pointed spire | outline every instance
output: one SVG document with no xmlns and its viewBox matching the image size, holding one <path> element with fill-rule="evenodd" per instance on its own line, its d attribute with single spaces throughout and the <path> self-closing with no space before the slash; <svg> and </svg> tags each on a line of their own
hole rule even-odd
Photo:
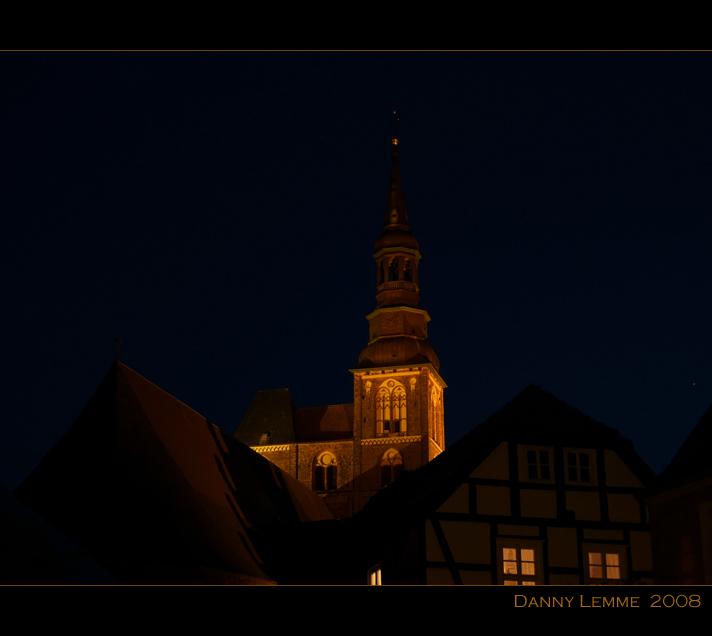
<svg viewBox="0 0 712 636">
<path fill-rule="evenodd" d="M 409 223 L 404 199 L 403 190 L 398 162 L 397 140 L 393 139 L 394 146 L 392 167 L 384 226 L 384 230 L 389 229 L 396 229 L 410 231 Z"/>
<path fill-rule="evenodd" d="M 388 194 L 385 218 L 381 235 L 376 242 L 376 249 L 379 250 L 386 247 L 394 247 L 398 246 L 418 250 L 419 246 L 411 230 L 406 209 L 398 160 L 398 138 L 394 136 L 391 142 L 393 146 L 391 175 Z"/>
<path fill-rule="evenodd" d="M 394 129 L 391 142 L 393 145 L 393 157 L 390 183 L 386 211 L 384 226 L 384 230 L 401 230 L 410 231 L 403 193 L 403 190 L 398 162 L 398 151 L 397 149 L 399 141 L 397 131 L 397 123 L 398 121 L 397 112 L 394 108 L 393 113 L 393 119 L 391 123 Z"/>
</svg>

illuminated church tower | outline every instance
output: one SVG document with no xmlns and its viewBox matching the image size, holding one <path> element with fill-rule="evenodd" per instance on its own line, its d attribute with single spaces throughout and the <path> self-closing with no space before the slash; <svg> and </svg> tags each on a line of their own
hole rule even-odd
<svg viewBox="0 0 712 636">
<path fill-rule="evenodd" d="M 377 275 L 376 309 L 366 317 L 369 323 L 368 345 L 361 353 L 355 367 L 350 370 L 354 379 L 354 403 L 300 408 L 295 408 L 289 389 L 259 390 L 234 436 L 319 494 L 337 519 L 350 517 L 363 508 L 372 495 L 392 482 L 403 469 L 412 470 L 425 464 L 444 450 L 443 391 L 445 384 L 439 374 L 439 360 L 427 340 L 428 313 L 420 307 L 418 267 L 421 256 L 418 243 L 411 231 L 405 206 L 398 162 L 398 152 L 394 149 L 385 221 L 374 253 Z"/>
<path fill-rule="evenodd" d="M 351 371 L 354 377 L 354 471 L 357 476 L 355 508 L 361 508 L 359 499 L 364 501 L 395 478 L 402 468 L 415 469 L 431 460 L 444 450 L 443 391 L 446 385 L 439 374 L 440 360 L 427 340 L 427 325 L 431 317 L 420 307 L 419 264 L 421 257 L 418 242 L 411 230 L 406 209 L 398 161 L 397 139 L 394 140 L 393 162 L 383 230 L 375 245 L 377 282 L 376 307 L 367 317 L 369 328 L 368 346 L 361 352 L 358 363 Z"/>
</svg>

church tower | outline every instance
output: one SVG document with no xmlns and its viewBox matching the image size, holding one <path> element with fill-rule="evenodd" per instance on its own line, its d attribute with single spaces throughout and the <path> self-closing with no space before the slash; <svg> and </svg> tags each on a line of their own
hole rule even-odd
<svg viewBox="0 0 712 636">
<path fill-rule="evenodd" d="M 383 229 L 375 244 L 376 281 L 376 307 L 366 318 L 369 324 L 368 346 L 361 352 L 358 363 L 351 371 L 354 377 L 354 473 L 357 477 L 355 508 L 360 510 L 371 495 L 394 480 L 402 469 L 416 469 L 431 460 L 444 450 L 443 389 L 447 386 L 439 375 L 440 361 L 427 340 L 427 327 L 430 317 L 420 305 L 419 266 L 421 258 L 418 242 L 411 230 L 405 204 L 398 160 L 397 139 L 393 139 L 394 147 L 390 182 Z"/>
<path fill-rule="evenodd" d="M 427 340 L 428 313 L 420 307 L 419 264 L 421 257 L 418 242 L 411 230 L 405 205 L 398 160 L 396 139 L 384 222 L 381 234 L 375 243 L 376 283 L 376 308 L 366 317 L 369 324 L 368 344 L 351 370 L 354 381 L 354 403 L 302 408 L 295 408 L 289 389 L 277 389 L 258 392 L 234 436 L 319 494 L 336 518 L 349 518 L 362 509 L 372 495 L 392 482 L 403 469 L 412 470 L 424 465 L 444 450 L 443 390 L 446 386 L 439 374 L 439 359 Z"/>
</svg>

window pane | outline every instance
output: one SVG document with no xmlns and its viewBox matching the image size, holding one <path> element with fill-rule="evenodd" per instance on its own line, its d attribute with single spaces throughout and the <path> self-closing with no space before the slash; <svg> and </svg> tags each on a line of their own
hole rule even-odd
<svg viewBox="0 0 712 636">
<path fill-rule="evenodd" d="M 327 475 L 326 473 L 327 480 L 326 489 L 333 490 L 337 488 L 337 479 L 336 466 L 332 464 L 327 467 Z"/>
<path fill-rule="evenodd" d="M 542 465 L 541 470 L 541 475 L 542 479 L 550 479 L 550 469 L 548 465 Z"/>
<path fill-rule="evenodd" d="M 534 550 L 532 549 L 522 549 L 521 552 L 521 560 L 524 561 L 528 561 L 533 562 L 534 560 Z"/>
<path fill-rule="evenodd" d="M 514 586 L 518 585 L 518 583 L 517 581 L 509 580 L 505 580 L 504 583 L 504 585 L 508 585 L 510 586 L 514 585 Z"/>
<path fill-rule="evenodd" d="M 381 485 L 382 487 L 390 484 L 391 480 L 391 468 L 389 464 L 385 464 L 381 466 Z"/>
<path fill-rule="evenodd" d="M 620 569 L 617 567 L 607 567 L 607 578 L 610 579 L 620 579 Z"/>
<path fill-rule="evenodd" d="M 589 458 L 588 454 L 583 453 L 579 455 L 580 466 L 584 467 L 589 467 Z"/>
<path fill-rule="evenodd" d="M 527 452 L 527 460 L 529 464 L 536 464 L 536 451 L 530 450 L 528 451 Z"/>
<path fill-rule="evenodd" d="M 581 481 L 584 482 L 590 482 L 590 472 L 588 468 L 581 468 Z"/>
<path fill-rule="evenodd" d="M 523 580 L 522 585 L 535 585 L 535 582 L 533 581 L 524 581 Z"/>
<path fill-rule="evenodd" d="M 576 455 L 575 453 L 568 453 L 568 462 L 569 466 L 577 466 Z"/>
<path fill-rule="evenodd" d="M 589 564 L 596 565 L 600 565 L 602 562 L 601 557 L 601 553 L 597 553 L 589 552 Z"/>
<path fill-rule="evenodd" d="M 534 563 L 530 562 L 522 562 L 522 574 L 525 575 L 531 575 L 531 576 L 535 575 L 535 568 Z"/>
<path fill-rule="evenodd" d="M 540 462 L 543 466 L 544 464 L 548 465 L 549 463 L 549 458 L 548 451 L 540 451 Z"/>
<path fill-rule="evenodd" d="M 325 490 L 325 468 L 322 466 L 317 466 L 315 472 L 315 490 Z"/>
<path fill-rule="evenodd" d="M 619 564 L 619 555 L 615 553 L 607 553 L 606 556 L 606 564 L 610 566 L 618 566 Z"/>
<path fill-rule="evenodd" d="M 602 578 L 603 576 L 602 571 L 602 567 L 600 566 L 590 566 L 590 578 Z"/>
<path fill-rule="evenodd" d="M 504 561 L 504 573 L 507 574 L 518 574 L 517 567 L 517 563 L 512 561 Z"/>
<path fill-rule="evenodd" d="M 577 470 L 575 466 L 571 467 L 569 467 L 568 472 L 570 482 L 571 481 L 578 481 L 577 474 Z"/>
<path fill-rule="evenodd" d="M 516 549 L 507 548 L 503 548 L 503 559 L 509 561 L 516 561 Z"/>
<path fill-rule="evenodd" d="M 530 479 L 537 479 L 538 477 L 537 470 L 537 466 L 535 465 L 529 465 L 528 468 L 528 475 Z"/>
</svg>

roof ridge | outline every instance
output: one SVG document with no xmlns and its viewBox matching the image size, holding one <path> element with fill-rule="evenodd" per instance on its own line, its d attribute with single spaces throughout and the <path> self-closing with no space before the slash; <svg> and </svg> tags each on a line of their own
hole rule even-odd
<svg viewBox="0 0 712 636">
<path fill-rule="evenodd" d="M 163 389 L 134 370 L 123 363 L 117 361 L 115 364 L 119 367 L 123 367 L 124 370 L 127 370 L 134 374 L 140 379 L 167 396 L 173 399 L 177 402 L 197 415 L 205 419 L 210 423 L 214 425 L 211 421 L 199 412 L 167 391 Z M 140 400 L 137 395 L 136 397 Z"/>
<path fill-rule="evenodd" d="M 313 408 L 320 408 L 334 406 L 352 406 L 355 402 L 351 402 L 349 403 L 330 404 L 326 405 L 320 405 L 305 407 L 296 408 L 296 410 L 303 410 Z"/>
</svg>

